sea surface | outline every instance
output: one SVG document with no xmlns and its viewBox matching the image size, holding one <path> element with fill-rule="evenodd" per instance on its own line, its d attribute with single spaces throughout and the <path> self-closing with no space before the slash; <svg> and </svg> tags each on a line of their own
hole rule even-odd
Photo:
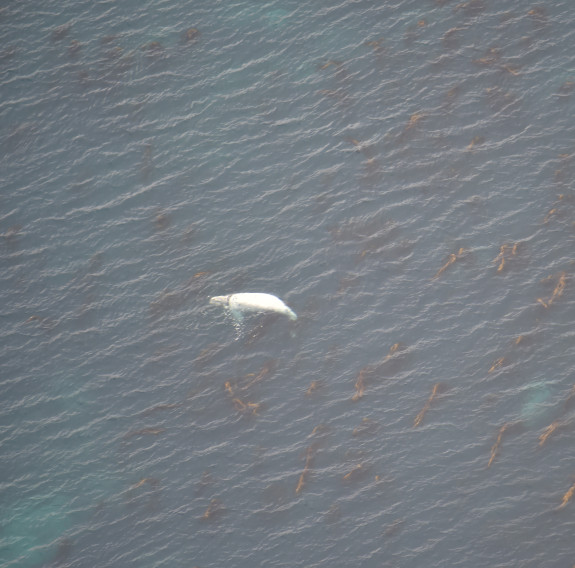
<svg viewBox="0 0 575 568">
<path fill-rule="evenodd" d="M 571 567 L 575 562 L 575 73 L 575 4 L 570 0 L 411 0 L 47 1 L 3 1 L 0 26 L 0 567 L 276 568 L 314 567 Z M 208 298 L 236 292 L 267 292 L 282 298 L 299 316 L 295 322 L 276 314 L 253 314 L 240 324 Z"/>
</svg>

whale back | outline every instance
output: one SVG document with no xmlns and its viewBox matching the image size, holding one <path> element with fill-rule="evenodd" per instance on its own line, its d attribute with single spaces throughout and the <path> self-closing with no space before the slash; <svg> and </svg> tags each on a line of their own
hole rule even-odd
<svg viewBox="0 0 575 568">
<path fill-rule="evenodd" d="M 263 293 L 238 293 L 231 296 L 229 300 L 229 304 L 232 309 L 247 311 L 271 311 L 287 315 L 292 319 L 297 319 L 296 314 L 281 300 L 274 295 Z"/>
<path fill-rule="evenodd" d="M 213 305 L 221 305 L 230 309 L 232 313 L 238 320 L 242 319 L 242 312 L 274 312 L 286 315 L 293 320 L 297 320 L 297 315 L 280 299 L 273 295 L 265 293 L 238 293 L 230 295 L 222 296 L 217 296 L 210 298 L 209 303 Z"/>
</svg>

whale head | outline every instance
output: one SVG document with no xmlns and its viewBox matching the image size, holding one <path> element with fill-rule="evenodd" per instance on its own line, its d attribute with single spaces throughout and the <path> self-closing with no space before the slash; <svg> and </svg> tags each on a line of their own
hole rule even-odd
<svg viewBox="0 0 575 568">
<path fill-rule="evenodd" d="M 221 305 L 226 306 L 229 304 L 229 300 L 230 296 L 228 295 L 224 295 L 226 296 L 215 296 L 210 298 L 209 303 L 212 305 Z"/>
</svg>

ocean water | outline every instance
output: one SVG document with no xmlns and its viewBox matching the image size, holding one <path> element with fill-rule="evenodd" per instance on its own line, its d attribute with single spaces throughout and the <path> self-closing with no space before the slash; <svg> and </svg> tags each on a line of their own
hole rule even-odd
<svg viewBox="0 0 575 568">
<path fill-rule="evenodd" d="M 575 400 L 575 100 L 574 7 L 571 1 L 417 0 L 146 2 L 5 2 L 0 11 L 0 179 L 0 565 L 8 567 L 317 567 L 321 566 L 434 567 L 562 567 L 574 564 Z M 247 318 L 240 330 L 209 297 L 241 291 L 276 293 L 299 314 L 297 322 L 265 313 Z"/>
</svg>

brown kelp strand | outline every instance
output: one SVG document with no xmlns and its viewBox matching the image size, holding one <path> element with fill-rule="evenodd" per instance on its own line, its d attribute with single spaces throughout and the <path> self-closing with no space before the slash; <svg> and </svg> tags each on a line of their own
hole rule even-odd
<svg viewBox="0 0 575 568">
<path fill-rule="evenodd" d="M 397 519 L 390 524 L 386 527 L 383 533 L 385 537 L 392 537 L 398 533 L 404 528 L 405 524 L 405 519 Z"/>
<path fill-rule="evenodd" d="M 566 272 L 564 271 L 559 274 L 557 278 L 557 282 L 555 287 L 550 298 L 545 302 L 541 297 L 536 300 L 546 308 L 552 305 L 555 300 L 563 295 L 566 284 L 567 279 Z"/>
<path fill-rule="evenodd" d="M 497 437 L 496 441 L 492 447 L 491 454 L 487 467 L 489 468 L 492 464 L 499 452 L 503 437 L 504 434 L 514 427 L 520 425 L 520 422 L 507 422 L 500 427 Z"/>
<path fill-rule="evenodd" d="M 496 370 L 502 367 L 505 362 L 505 357 L 498 357 L 492 364 L 488 372 L 490 374 L 494 372 Z"/>
<path fill-rule="evenodd" d="M 301 492 L 306 482 L 312 463 L 315 450 L 314 445 L 310 445 L 306 451 L 306 459 L 304 467 L 295 490 L 295 493 L 298 494 Z"/>
<path fill-rule="evenodd" d="M 142 429 L 136 430 L 126 433 L 123 437 L 123 439 L 129 439 L 137 436 L 154 435 L 158 435 L 166 431 L 164 428 L 144 428 Z"/>
<path fill-rule="evenodd" d="M 235 396 L 235 389 L 230 381 L 226 381 L 224 388 L 230 397 L 232 397 L 232 402 L 235 409 L 241 413 L 250 413 L 253 415 L 257 415 L 259 410 L 261 406 L 261 403 L 245 402 L 239 398 Z"/>
<path fill-rule="evenodd" d="M 234 406 L 239 412 L 244 413 L 250 413 L 257 416 L 259 410 L 262 404 L 260 403 L 245 402 L 238 398 L 233 398 L 232 402 L 233 402 Z"/>
<path fill-rule="evenodd" d="M 436 383 L 433 388 L 430 396 L 422 409 L 416 417 L 413 426 L 414 428 L 420 425 L 426 413 L 430 407 L 432 402 L 436 396 L 442 389 L 441 383 Z"/>
<path fill-rule="evenodd" d="M 389 360 L 393 355 L 402 349 L 402 344 L 398 342 L 392 345 L 387 355 L 384 360 L 385 361 Z"/>
<path fill-rule="evenodd" d="M 361 472 L 364 467 L 363 464 L 359 464 L 356 466 L 349 472 L 343 476 L 343 480 L 348 481 L 352 480 L 355 477 Z"/>
<path fill-rule="evenodd" d="M 356 391 L 352 398 L 352 401 L 357 401 L 363 397 L 365 388 L 365 379 L 367 372 L 367 367 L 360 370 L 359 374 L 354 386 Z"/>
<path fill-rule="evenodd" d="M 246 376 L 246 378 L 251 379 L 241 388 L 247 389 L 275 371 L 277 360 L 275 359 L 270 359 L 265 363 L 260 371 L 256 374 L 252 373 Z"/>
<path fill-rule="evenodd" d="M 467 251 L 462 246 L 457 253 L 453 253 L 449 255 L 448 259 L 443 265 L 436 273 L 432 279 L 437 279 L 443 272 L 463 256 Z"/>
<path fill-rule="evenodd" d="M 485 143 L 485 138 L 481 136 L 475 136 L 467 146 L 465 151 L 470 151 L 479 146 Z"/>
<path fill-rule="evenodd" d="M 547 440 L 556 430 L 562 426 L 562 421 L 556 420 L 546 427 L 543 432 L 539 437 L 539 446 L 542 446 Z"/>
<path fill-rule="evenodd" d="M 543 224 L 547 224 L 553 219 L 561 220 L 565 218 L 567 213 L 566 207 L 568 202 L 573 202 L 575 195 L 571 193 L 567 194 L 563 193 L 557 196 L 557 201 L 553 204 L 552 208 L 548 211 L 543 220 Z M 570 175 L 568 179 L 571 179 Z"/>
<path fill-rule="evenodd" d="M 405 130 L 409 130 L 414 128 L 416 125 L 420 123 L 425 116 L 426 115 L 422 112 L 417 112 L 411 115 L 407 125 L 406 124 Z"/>
<path fill-rule="evenodd" d="M 129 490 L 133 490 L 141 487 L 147 484 L 149 484 L 152 488 L 157 489 L 159 486 L 160 481 L 156 478 L 148 477 L 142 479 L 131 486 L 130 486 Z"/>
<path fill-rule="evenodd" d="M 351 469 L 348 473 L 343 476 L 342 480 L 347 483 L 360 481 L 367 477 L 372 468 L 369 464 L 360 463 Z"/>
<path fill-rule="evenodd" d="M 550 209 L 545 216 L 543 222 L 543 224 L 547 224 L 557 213 L 558 211 L 557 207 L 554 207 Z"/>
<path fill-rule="evenodd" d="M 226 511 L 222 504 L 220 500 L 215 498 L 211 500 L 209 505 L 203 514 L 200 520 L 207 521 L 211 521 L 222 515 Z"/>
<path fill-rule="evenodd" d="M 379 427 L 378 423 L 368 418 L 363 418 L 361 422 L 360 426 L 356 427 L 352 432 L 352 437 L 366 436 L 375 435 Z"/>
<path fill-rule="evenodd" d="M 493 260 L 493 263 L 498 264 L 497 272 L 502 272 L 505 266 L 507 260 L 511 257 L 516 256 L 519 247 L 519 243 L 514 243 L 513 245 L 507 244 L 503 244 L 500 248 L 500 252 L 498 256 Z"/>
<path fill-rule="evenodd" d="M 559 505 L 559 509 L 564 508 L 571 500 L 575 492 L 575 483 L 573 483 L 571 487 L 568 490 L 563 496 L 561 504 Z"/>
<path fill-rule="evenodd" d="M 229 395 L 233 397 L 235 392 L 231 382 L 230 381 L 226 381 L 224 385 L 224 388 Z"/>
<path fill-rule="evenodd" d="M 311 395 L 315 392 L 321 387 L 321 383 L 319 381 L 313 380 L 310 385 L 306 391 L 306 396 L 310 396 Z"/>
<path fill-rule="evenodd" d="M 181 33 L 181 44 L 183 45 L 196 43 L 200 39 L 201 33 L 198 29 L 194 28 L 189 28 Z"/>
<path fill-rule="evenodd" d="M 173 403 L 171 404 L 160 404 L 152 407 L 142 412 L 142 416 L 148 416 L 157 412 L 170 410 L 181 407 L 183 405 L 179 403 Z"/>
</svg>

